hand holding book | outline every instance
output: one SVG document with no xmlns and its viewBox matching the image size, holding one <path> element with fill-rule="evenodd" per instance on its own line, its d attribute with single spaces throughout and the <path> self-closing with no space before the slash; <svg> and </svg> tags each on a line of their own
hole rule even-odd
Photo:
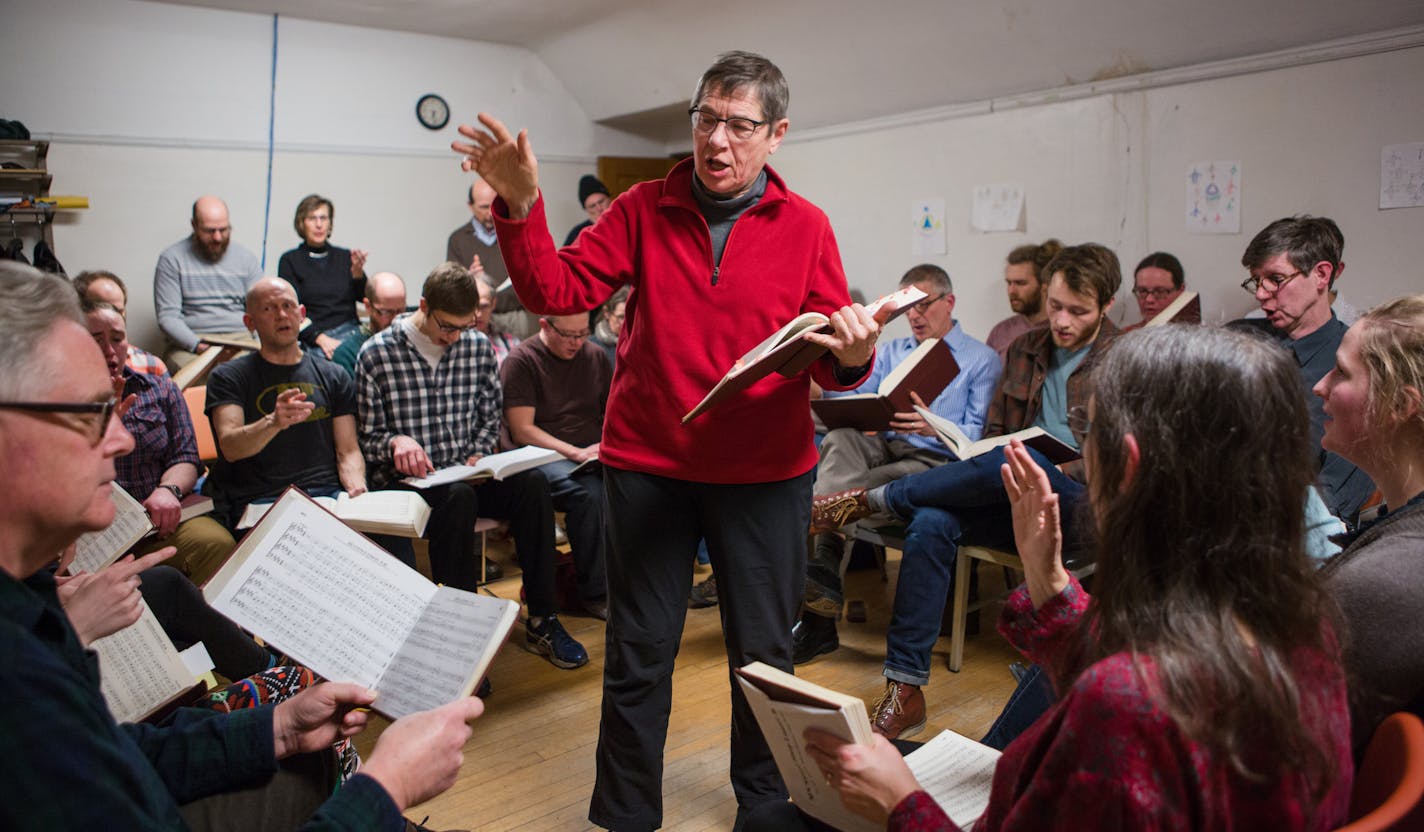
<svg viewBox="0 0 1424 832">
<path fill-rule="evenodd" d="M 877 733 L 869 745 L 848 743 L 832 734 L 813 728 L 806 731 L 807 751 L 820 769 L 829 784 L 839 792 L 842 803 L 851 811 L 884 827 L 894 809 L 906 796 L 922 788 L 897 748 Z"/>
</svg>

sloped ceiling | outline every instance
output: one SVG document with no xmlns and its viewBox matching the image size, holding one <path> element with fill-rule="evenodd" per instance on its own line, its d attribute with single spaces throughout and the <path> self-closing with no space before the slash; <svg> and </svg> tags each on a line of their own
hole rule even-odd
<svg viewBox="0 0 1424 832">
<path fill-rule="evenodd" d="M 650 134 L 670 120 L 678 125 L 696 78 L 716 53 L 730 49 L 758 51 L 776 61 L 788 76 L 792 93 L 790 117 L 801 130 L 1168 68 L 1241 57 L 1424 23 L 1422 0 L 1191 0 L 887 0 L 877 3 L 842 0 L 723 0 L 719 4 L 684 0 L 178 0 L 185 4 L 480 40 L 526 47 L 541 57 L 596 122 Z"/>
</svg>

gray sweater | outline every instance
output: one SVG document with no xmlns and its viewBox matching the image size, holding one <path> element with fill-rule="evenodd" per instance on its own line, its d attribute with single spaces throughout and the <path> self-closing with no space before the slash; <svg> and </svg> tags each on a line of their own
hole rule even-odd
<svg viewBox="0 0 1424 832">
<path fill-rule="evenodd" d="M 1417 498 L 1368 527 L 1323 567 L 1322 573 L 1342 610 L 1346 627 L 1345 654 L 1350 677 L 1352 732 L 1357 753 L 1363 748 L 1380 722 L 1390 714 L 1404 709 L 1424 717 L 1424 629 L 1420 623 L 1424 615 L 1424 500 Z"/>
<path fill-rule="evenodd" d="M 229 333 L 245 330 L 242 320 L 247 289 L 262 277 L 261 265 L 255 255 L 240 245 L 230 244 L 222 259 L 215 263 L 206 260 L 197 251 L 191 236 L 170 246 L 160 254 L 155 268 L 153 294 L 157 321 L 161 329 L 176 346 L 191 352 L 200 340 L 197 333 Z"/>
</svg>

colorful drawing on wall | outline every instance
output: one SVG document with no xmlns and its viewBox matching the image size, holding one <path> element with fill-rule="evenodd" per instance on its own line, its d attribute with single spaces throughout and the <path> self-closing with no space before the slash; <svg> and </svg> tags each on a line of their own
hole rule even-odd
<svg viewBox="0 0 1424 832">
<path fill-rule="evenodd" d="M 915 255 L 944 255 L 947 251 L 945 224 L 945 200 L 941 198 L 925 198 L 912 203 L 911 219 L 912 227 L 912 236 L 911 253 Z"/>
<path fill-rule="evenodd" d="M 1188 167 L 1186 179 L 1186 224 L 1188 232 L 1240 234 L 1241 166 L 1239 161 L 1196 162 Z"/>
<path fill-rule="evenodd" d="M 1380 209 L 1387 209 L 1424 206 L 1424 142 L 1384 146 L 1382 150 L 1380 184 Z"/>
<path fill-rule="evenodd" d="M 973 190 L 971 229 L 980 232 L 1007 232 L 1023 230 L 1023 219 L 1025 196 L 1022 185 L 1007 184 L 977 185 Z"/>
</svg>

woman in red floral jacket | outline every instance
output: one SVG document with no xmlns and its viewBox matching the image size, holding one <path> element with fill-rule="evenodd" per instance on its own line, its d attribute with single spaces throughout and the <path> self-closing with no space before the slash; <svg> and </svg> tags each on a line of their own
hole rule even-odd
<svg viewBox="0 0 1424 832">
<path fill-rule="evenodd" d="M 1333 829 L 1345 820 L 1353 774 L 1345 684 L 1335 636 L 1336 612 L 1303 551 L 1302 493 L 1314 479 L 1306 407 L 1296 371 L 1280 349 L 1244 334 L 1193 327 L 1163 327 L 1125 335 L 1095 370 L 1092 411 L 1069 413 L 1089 469 L 1089 492 L 1098 530 L 1095 594 L 1090 597 L 1062 565 L 1058 504 L 1044 473 L 1016 441 L 1002 472 L 1014 509 L 1015 535 L 1027 578 L 1005 608 L 999 631 L 1052 675 L 1060 701 L 1004 751 L 995 772 L 989 805 L 974 829 Z M 850 808 L 900 831 L 957 828 L 911 776 L 895 749 L 878 736 L 874 747 L 844 745 L 824 734 L 807 738 L 823 770 Z"/>
</svg>

